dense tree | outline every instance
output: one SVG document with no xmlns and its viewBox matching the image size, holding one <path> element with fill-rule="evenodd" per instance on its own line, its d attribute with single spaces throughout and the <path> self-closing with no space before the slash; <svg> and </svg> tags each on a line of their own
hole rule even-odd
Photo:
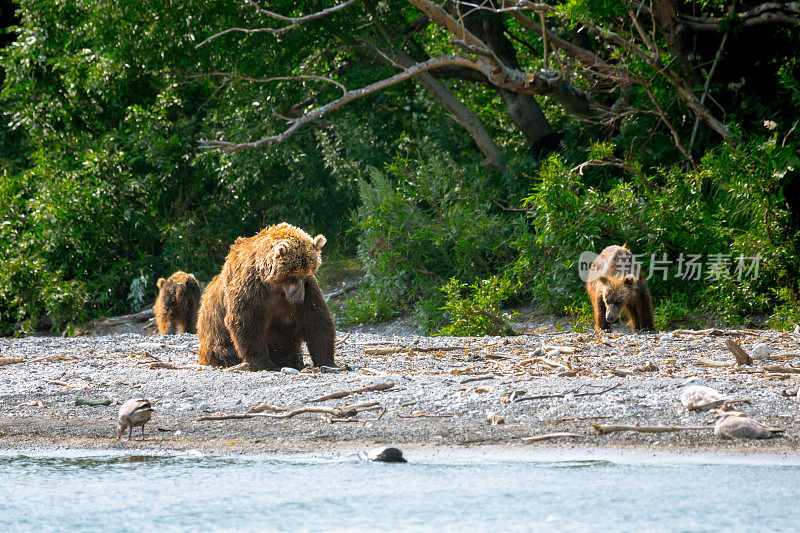
<svg viewBox="0 0 800 533">
<path fill-rule="evenodd" d="M 581 295 L 567 271 L 578 249 L 619 241 L 675 256 L 690 247 L 701 253 L 763 250 L 772 260 L 761 283 L 710 287 L 655 285 L 654 295 L 678 294 L 689 311 L 729 309 L 730 317 L 786 310 L 798 299 L 797 231 L 800 215 L 796 124 L 800 118 L 798 3 L 708 2 L 572 0 L 558 5 L 526 1 L 322 0 L 260 4 L 252 0 L 115 2 L 18 0 L 18 26 L 9 31 L 0 58 L 3 76 L 0 100 L 0 330 L 21 332 L 139 308 L 154 297 L 154 279 L 181 268 L 207 279 L 217 271 L 231 240 L 283 219 L 328 236 L 331 248 L 347 255 L 357 247 L 371 284 L 349 311 L 360 318 L 381 317 L 411 304 L 431 328 L 441 324 L 443 307 L 460 314 L 470 307 L 457 301 L 473 286 L 489 306 L 482 279 L 498 297 L 532 298 L 559 311 Z"/>
</svg>

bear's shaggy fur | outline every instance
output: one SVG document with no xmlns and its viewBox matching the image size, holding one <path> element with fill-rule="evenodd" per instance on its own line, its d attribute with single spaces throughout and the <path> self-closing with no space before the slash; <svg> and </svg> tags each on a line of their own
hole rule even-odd
<svg viewBox="0 0 800 533">
<path fill-rule="evenodd" d="M 221 273 L 211 281 L 203 294 L 199 322 L 199 363 L 215 366 L 231 366 L 244 361 L 253 370 L 303 367 L 301 344 L 305 341 L 314 366 L 334 366 L 335 329 L 332 317 L 314 275 L 321 264 L 320 251 L 327 241 L 321 234 L 313 238 L 303 230 L 285 223 L 265 228 L 252 238 L 239 238 L 231 247 Z"/>
<path fill-rule="evenodd" d="M 198 312 L 200 307 L 201 293 L 200 285 L 194 275 L 179 271 L 172 274 L 168 279 L 160 278 L 157 283 L 160 290 L 154 308 L 157 326 L 160 334 L 167 335 L 185 333 L 197 333 Z"/>
<path fill-rule="evenodd" d="M 641 273 L 641 266 L 627 248 L 617 245 L 606 247 L 591 265 L 586 288 L 593 305 L 594 317 L 594 327 L 597 332 L 610 329 L 611 324 L 617 319 L 624 308 L 629 318 L 628 324 L 634 331 L 647 330 L 654 330 L 652 299 L 646 281 Z"/>
</svg>

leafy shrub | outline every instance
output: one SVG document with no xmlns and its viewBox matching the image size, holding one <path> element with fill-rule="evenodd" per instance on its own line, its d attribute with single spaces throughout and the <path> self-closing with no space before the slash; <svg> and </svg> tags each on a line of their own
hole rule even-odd
<svg viewBox="0 0 800 533">
<path fill-rule="evenodd" d="M 442 289 L 446 296 L 445 308 L 448 312 L 450 323 L 441 329 L 442 335 L 462 336 L 505 335 L 514 334 L 506 316 L 501 313 L 501 303 L 513 292 L 515 288 L 511 279 L 501 276 L 493 276 L 489 279 L 476 282 L 469 287 L 469 294 L 464 295 L 467 284 L 453 278 Z"/>
<path fill-rule="evenodd" d="M 437 154 L 415 162 L 400 157 L 383 172 L 372 168 L 368 179 L 359 181 L 361 204 L 358 210 L 359 245 L 357 249 L 370 288 L 349 304 L 347 309 L 352 320 L 381 320 L 413 308 L 418 319 L 428 331 L 442 323 L 444 312 L 439 288 L 453 278 L 468 283 L 493 275 L 517 255 L 511 237 L 524 227 L 524 218 L 504 216 L 496 213 L 482 171 L 457 164 L 447 155 Z"/>
</svg>

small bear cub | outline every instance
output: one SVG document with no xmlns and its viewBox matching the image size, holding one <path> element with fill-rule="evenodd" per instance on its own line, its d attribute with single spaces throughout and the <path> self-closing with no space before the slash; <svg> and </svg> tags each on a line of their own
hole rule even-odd
<svg viewBox="0 0 800 533">
<path fill-rule="evenodd" d="M 641 274 L 641 266 L 635 259 L 631 251 L 624 247 L 614 245 L 606 247 L 590 266 L 586 288 L 593 305 L 594 317 L 594 329 L 598 332 L 609 330 L 624 308 L 629 319 L 628 324 L 635 331 L 647 330 L 654 331 L 652 299 L 645 279 Z"/>
</svg>

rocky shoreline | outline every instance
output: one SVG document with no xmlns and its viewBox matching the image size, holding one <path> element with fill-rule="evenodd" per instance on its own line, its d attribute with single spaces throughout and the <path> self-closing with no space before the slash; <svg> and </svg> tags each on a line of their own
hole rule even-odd
<svg viewBox="0 0 800 533">
<path fill-rule="evenodd" d="M 0 340 L 0 450 L 39 448 L 180 449 L 238 453 L 338 450 L 382 444 L 616 447 L 674 450 L 787 453 L 795 455 L 800 447 L 800 404 L 794 395 L 800 383 L 800 334 L 766 330 L 680 330 L 655 334 L 550 332 L 507 337 L 458 338 L 376 334 L 340 331 L 336 358 L 343 371 L 259 372 L 214 369 L 197 365 L 197 336 L 189 334 L 163 337 L 134 334 L 71 338 L 37 337 Z M 713 435 L 714 413 L 686 410 L 679 401 L 681 382 L 695 375 L 724 394 L 750 400 L 735 406 L 749 417 L 784 430 L 783 437 L 764 440 L 727 440 Z M 115 440 L 118 405 L 137 394 L 145 395 L 157 408 L 142 440 L 137 428 L 134 441 Z M 609 425 L 694 427 L 699 429 L 660 433 L 625 431 L 597 434 Z M 755 358 L 751 365 L 737 366 L 724 340 L 733 339 Z M 218 419 L 228 415 L 242 415 L 251 409 L 249 417 Z"/>
</svg>

